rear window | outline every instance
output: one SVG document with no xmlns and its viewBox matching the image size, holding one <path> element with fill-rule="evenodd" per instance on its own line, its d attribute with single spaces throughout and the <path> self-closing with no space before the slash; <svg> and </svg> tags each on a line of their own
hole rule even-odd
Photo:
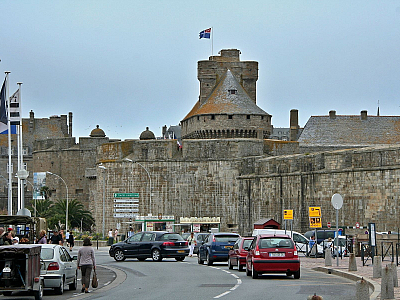
<svg viewBox="0 0 400 300">
<path fill-rule="evenodd" d="M 49 260 L 53 259 L 54 255 L 54 252 L 52 248 L 42 248 L 41 251 L 41 256 L 40 254 L 41 259 L 45 260 Z"/>
<path fill-rule="evenodd" d="M 184 240 L 179 234 L 173 233 L 169 233 L 162 235 L 160 238 L 160 240 L 165 241 L 171 240 L 174 241 L 184 241 Z"/>
<path fill-rule="evenodd" d="M 248 247 L 249 247 L 253 240 L 244 240 L 243 244 L 243 248 Z"/>
<path fill-rule="evenodd" d="M 208 235 L 209 234 L 199 234 L 196 239 L 199 241 L 204 241 Z"/>
<path fill-rule="evenodd" d="M 238 234 L 237 236 L 235 235 L 215 235 L 214 237 L 216 242 L 237 242 L 235 241 L 239 238 Z"/>
<path fill-rule="evenodd" d="M 259 248 L 265 249 L 270 248 L 295 248 L 291 239 L 283 238 L 279 238 L 275 237 L 273 238 L 264 238 L 260 239 L 259 244 Z"/>
</svg>

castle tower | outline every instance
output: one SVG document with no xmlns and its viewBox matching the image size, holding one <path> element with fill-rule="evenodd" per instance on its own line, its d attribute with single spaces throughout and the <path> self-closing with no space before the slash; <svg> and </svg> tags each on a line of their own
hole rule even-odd
<svg viewBox="0 0 400 300">
<path fill-rule="evenodd" d="M 241 62 L 239 57 L 240 51 L 236 49 L 220 50 L 221 56 L 212 56 L 209 61 L 198 61 L 198 78 L 200 82 L 200 94 L 199 99 L 186 117 L 181 121 L 182 133 L 182 139 L 203 139 L 226 138 L 268 138 L 272 131 L 271 116 L 256 105 L 256 82 L 258 78 L 258 63 L 253 61 L 247 62 Z"/>
</svg>

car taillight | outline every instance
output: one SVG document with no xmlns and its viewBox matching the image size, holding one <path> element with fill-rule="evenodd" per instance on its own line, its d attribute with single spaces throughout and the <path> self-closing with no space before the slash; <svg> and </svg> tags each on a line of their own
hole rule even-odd
<svg viewBox="0 0 400 300">
<path fill-rule="evenodd" d="M 216 242 L 215 237 L 214 235 L 213 238 L 213 242 Z"/>
<path fill-rule="evenodd" d="M 188 242 L 186 241 L 184 245 L 187 246 L 188 246 Z"/>
<path fill-rule="evenodd" d="M 294 251 L 294 256 L 298 256 L 298 252 L 296 251 Z"/>
<path fill-rule="evenodd" d="M 49 264 L 47 269 L 48 271 L 53 270 L 59 270 L 59 264 L 57 262 L 53 262 Z"/>
<path fill-rule="evenodd" d="M 255 256 L 259 256 L 260 255 L 259 248 L 258 244 L 257 243 L 255 250 L 254 254 L 255 252 Z"/>
<path fill-rule="evenodd" d="M 166 241 L 168 242 L 164 242 L 163 245 L 166 246 L 173 246 L 176 244 L 174 242 Z"/>
</svg>

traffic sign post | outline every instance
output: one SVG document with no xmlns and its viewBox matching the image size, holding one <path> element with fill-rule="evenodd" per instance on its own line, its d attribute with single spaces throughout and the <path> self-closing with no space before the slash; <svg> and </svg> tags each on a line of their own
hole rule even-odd
<svg viewBox="0 0 400 300">
<path fill-rule="evenodd" d="M 129 219 L 135 218 L 138 216 L 139 208 L 139 197 L 139 193 L 113 193 L 114 201 L 113 217 L 116 218 L 131 218 Z"/>
<path fill-rule="evenodd" d="M 331 228 L 331 222 L 327 222 L 327 227 L 330 228 Z"/>
<path fill-rule="evenodd" d="M 289 220 L 291 221 L 291 234 L 292 236 L 293 226 L 293 210 L 292 210 L 286 209 L 288 210 L 284 210 L 284 214 L 285 228 L 285 235 L 286 233 L 286 221 Z"/>
<path fill-rule="evenodd" d="M 337 266 L 339 266 L 339 247 L 338 222 L 338 213 L 343 204 L 343 199 L 341 195 L 336 193 L 336 194 L 333 195 L 331 199 L 331 202 L 333 206 L 336 210 L 336 237 L 337 255 L 336 253 L 337 259 Z"/>
</svg>

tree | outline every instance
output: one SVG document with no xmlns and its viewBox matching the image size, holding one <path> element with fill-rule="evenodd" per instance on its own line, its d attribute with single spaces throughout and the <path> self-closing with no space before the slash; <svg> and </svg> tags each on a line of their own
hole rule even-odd
<svg viewBox="0 0 400 300">
<path fill-rule="evenodd" d="M 51 200 L 47 199 L 43 199 L 39 200 L 36 200 L 36 215 L 37 217 L 48 218 L 51 216 L 51 210 L 53 203 Z M 27 207 L 31 212 L 33 217 L 35 215 L 35 211 L 34 204 L 33 202 L 33 206 L 29 206 Z"/>
<path fill-rule="evenodd" d="M 82 221 L 82 225 L 84 230 L 90 230 L 91 226 L 95 223 L 93 218 L 91 212 L 85 209 L 82 203 L 76 199 L 73 199 L 68 202 L 68 224 L 70 228 L 77 227 L 81 227 L 81 219 Z M 58 199 L 54 204 L 51 210 L 53 216 L 50 219 L 51 223 L 56 223 L 53 225 L 57 226 L 60 220 L 61 224 L 65 224 L 66 199 Z"/>
<path fill-rule="evenodd" d="M 46 200 L 50 198 L 52 193 L 50 189 L 48 189 L 50 188 L 46 186 L 42 186 L 40 189 L 40 195 L 44 197 Z"/>
</svg>

